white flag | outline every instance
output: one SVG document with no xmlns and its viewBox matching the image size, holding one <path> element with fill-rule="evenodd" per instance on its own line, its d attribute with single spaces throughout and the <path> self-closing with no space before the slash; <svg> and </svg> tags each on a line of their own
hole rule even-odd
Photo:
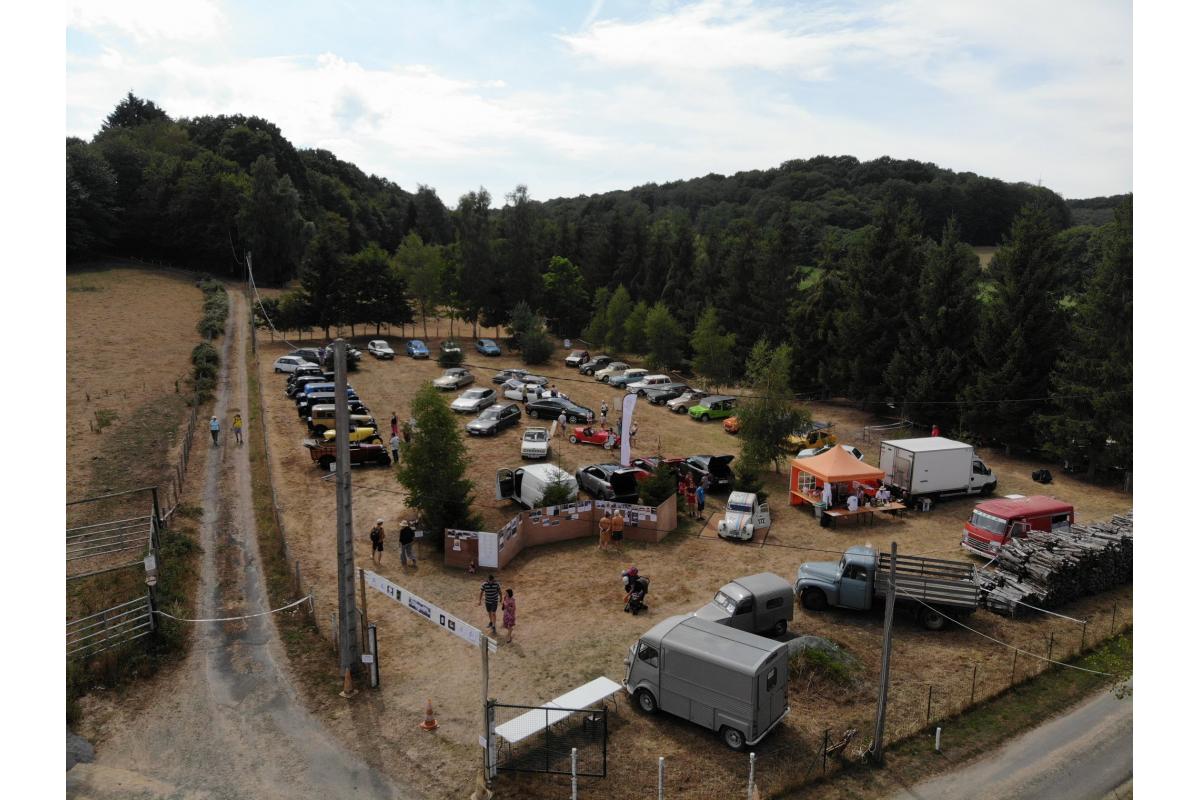
<svg viewBox="0 0 1200 800">
<path fill-rule="evenodd" d="M 627 393 L 622 402 L 621 441 L 621 454 L 620 461 L 621 465 L 626 467 L 630 466 L 630 443 L 628 433 L 632 426 L 635 407 L 638 397 L 635 393 Z"/>
</svg>

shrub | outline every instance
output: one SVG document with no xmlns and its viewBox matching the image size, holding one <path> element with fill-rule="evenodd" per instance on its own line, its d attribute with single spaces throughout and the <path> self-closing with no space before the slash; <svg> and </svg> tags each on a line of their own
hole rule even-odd
<svg viewBox="0 0 1200 800">
<path fill-rule="evenodd" d="M 639 486 L 642 505 L 656 507 L 677 492 L 678 478 L 676 471 L 669 465 L 665 463 L 660 463 L 648 478 L 642 481 Z"/>
<path fill-rule="evenodd" d="M 219 356 L 217 351 L 209 342 L 204 342 L 193 348 L 191 359 L 194 366 L 198 366 L 202 364 L 212 364 L 214 365 L 219 363 Z"/>
<path fill-rule="evenodd" d="M 549 361 L 554 352 L 554 344 L 540 324 L 538 324 L 522 336 L 519 344 L 521 351 L 522 362 L 528 365 L 544 364 Z"/>
<path fill-rule="evenodd" d="M 536 503 L 536 507 L 558 506 L 567 504 L 572 502 L 571 491 L 571 486 L 565 478 L 548 483 L 540 500 Z"/>
</svg>

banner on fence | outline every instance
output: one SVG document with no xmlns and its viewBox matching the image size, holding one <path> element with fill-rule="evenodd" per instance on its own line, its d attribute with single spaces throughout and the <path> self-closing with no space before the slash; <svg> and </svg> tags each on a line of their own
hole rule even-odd
<svg viewBox="0 0 1200 800">
<path fill-rule="evenodd" d="M 394 600 L 409 610 L 473 645 L 478 646 L 482 635 L 481 631 L 457 617 L 369 570 L 365 570 L 364 575 L 367 585 Z M 489 650 L 495 653 L 495 644 L 489 639 Z"/>
</svg>

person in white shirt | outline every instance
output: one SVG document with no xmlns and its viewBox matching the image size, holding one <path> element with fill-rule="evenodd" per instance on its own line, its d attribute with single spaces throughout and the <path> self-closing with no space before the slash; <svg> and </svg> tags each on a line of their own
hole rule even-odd
<svg viewBox="0 0 1200 800">
<path fill-rule="evenodd" d="M 847 507 L 849 511 L 854 512 L 858 510 L 859 503 L 858 498 L 856 494 L 850 494 L 847 500 Z"/>
<path fill-rule="evenodd" d="M 824 485 L 822 492 L 822 502 L 826 508 L 831 507 L 833 502 L 832 486 L 828 481 Z"/>
<path fill-rule="evenodd" d="M 890 492 L 886 486 L 881 486 L 877 491 L 875 496 L 880 501 L 884 503 L 890 502 L 891 498 Z"/>
</svg>

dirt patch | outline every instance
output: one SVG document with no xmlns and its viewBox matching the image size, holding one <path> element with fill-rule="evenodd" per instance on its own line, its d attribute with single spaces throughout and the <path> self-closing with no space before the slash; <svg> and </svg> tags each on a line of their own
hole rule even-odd
<svg viewBox="0 0 1200 800">
<path fill-rule="evenodd" d="M 526 549 L 499 575 L 502 585 L 514 588 L 520 609 L 515 637 L 492 658 L 490 694 L 502 702 L 538 704 L 600 675 L 622 679 L 625 650 L 641 633 L 668 615 L 690 612 L 706 602 L 723 583 L 740 575 L 769 570 L 791 580 L 802 560 L 835 559 L 846 547 L 867 540 L 882 547 L 894 539 L 902 551 L 966 559 L 958 546 L 963 522 L 974 503 L 968 499 L 938 503 L 931 512 L 860 528 L 822 529 L 810 513 L 787 507 L 786 477 L 781 473 L 766 476 L 774 520 L 766 542 L 733 543 L 699 535 L 699 523 L 689 521 L 659 544 L 627 543 L 624 555 L 598 552 L 590 539 Z M 398 775 L 438 776 L 439 785 L 466 786 L 479 761 L 479 661 L 477 653 L 376 593 L 368 598 L 369 611 L 380 630 L 382 689 L 377 696 L 392 724 L 379 727 L 380 746 L 396 756 L 384 766 Z M 894 640 L 891 738 L 908 733 L 931 717 L 947 714 L 969 702 L 974 674 L 976 701 L 1008 687 L 1012 653 L 964 629 L 928 633 L 901 615 Z M 307 435 L 270 364 L 287 345 L 265 343 L 260 354 L 275 477 L 290 547 L 317 592 L 318 621 L 327 635 L 335 605 L 334 487 L 311 462 L 301 442 Z M 656 758 L 666 755 L 673 777 L 672 794 L 731 795 L 745 780 L 745 756 L 728 751 L 711 733 L 671 717 L 644 718 L 621 700 L 622 712 L 612 720 L 608 783 L 585 782 L 591 793 L 619 784 L 638 794 L 653 791 Z M 371 564 L 367 533 L 377 517 L 383 517 L 389 538 L 381 574 L 480 626 L 487 618 L 476 604 L 481 576 L 444 569 L 431 545 L 419 545 L 420 568 L 402 572 L 396 550 L 396 521 L 409 514 L 391 469 L 361 468 L 353 473 L 357 565 Z M 784 767 L 817 751 L 825 728 L 869 730 L 874 708 L 870 692 L 844 697 L 798 689 L 792 693 L 791 713 L 760 749 L 765 788 L 780 790 L 796 777 Z M 739 453 L 738 438 L 725 434 L 719 422 L 705 424 L 644 404 L 639 406 L 639 454 Z M 442 372 L 435 363 L 403 358 L 384 363 L 366 357 L 350 381 L 385 428 L 392 411 L 405 420 L 415 388 Z M 1096 519 L 1130 508 L 1130 496 L 1063 478 L 1046 488 L 1028 479 L 1034 464 L 984 451 L 1005 493 L 1051 492 L 1076 503 L 1080 519 Z M 791 630 L 835 639 L 864 664 L 863 683 L 877 683 L 882 613 L 797 612 Z M 492 498 L 495 470 L 519 465 L 520 426 L 492 438 L 468 440 L 477 507 L 493 531 L 518 510 Z M 1082 626 L 1059 619 L 1007 620 L 982 611 L 969 624 L 981 632 L 1044 655 L 1054 633 L 1054 655 L 1063 656 L 1080 646 Z M 1117 627 L 1131 618 L 1131 588 L 1074 603 L 1062 612 L 1090 622 L 1088 641 L 1107 635 L 1114 606 Z M 561 354 L 544 373 L 575 400 L 596 410 L 604 398 L 615 411 L 622 394 L 561 366 Z M 853 409 L 821 404 L 811 408 L 814 418 L 834 420 L 843 442 L 858 444 L 876 464 L 879 444 L 865 441 L 862 427 L 879 421 Z M 652 578 L 649 615 L 636 617 L 621 613 L 620 570 L 632 563 Z M 615 457 L 600 449 L 556 439 L 552 458 L 567 470 Z M 504 774 L 500 784 L 529 797 L 561 795 L 562 784 L 546 777 L 516 779 Z M 512 355 L 488 359 L 467 353 L 479 385 L 491 386 L 492 370 L 521 365 Z M 429 697 L 442 727 L 433 735 L 413 735 Z M 1018 680 L 1040 664 L 1020 655 L 1015 673 Z M 724 496 L 714 496 L 708 506 L 713 515 L 722 514 Z M 392 337 L 393 348 L 402 353 L 403 341 Z"/>
</svg>

